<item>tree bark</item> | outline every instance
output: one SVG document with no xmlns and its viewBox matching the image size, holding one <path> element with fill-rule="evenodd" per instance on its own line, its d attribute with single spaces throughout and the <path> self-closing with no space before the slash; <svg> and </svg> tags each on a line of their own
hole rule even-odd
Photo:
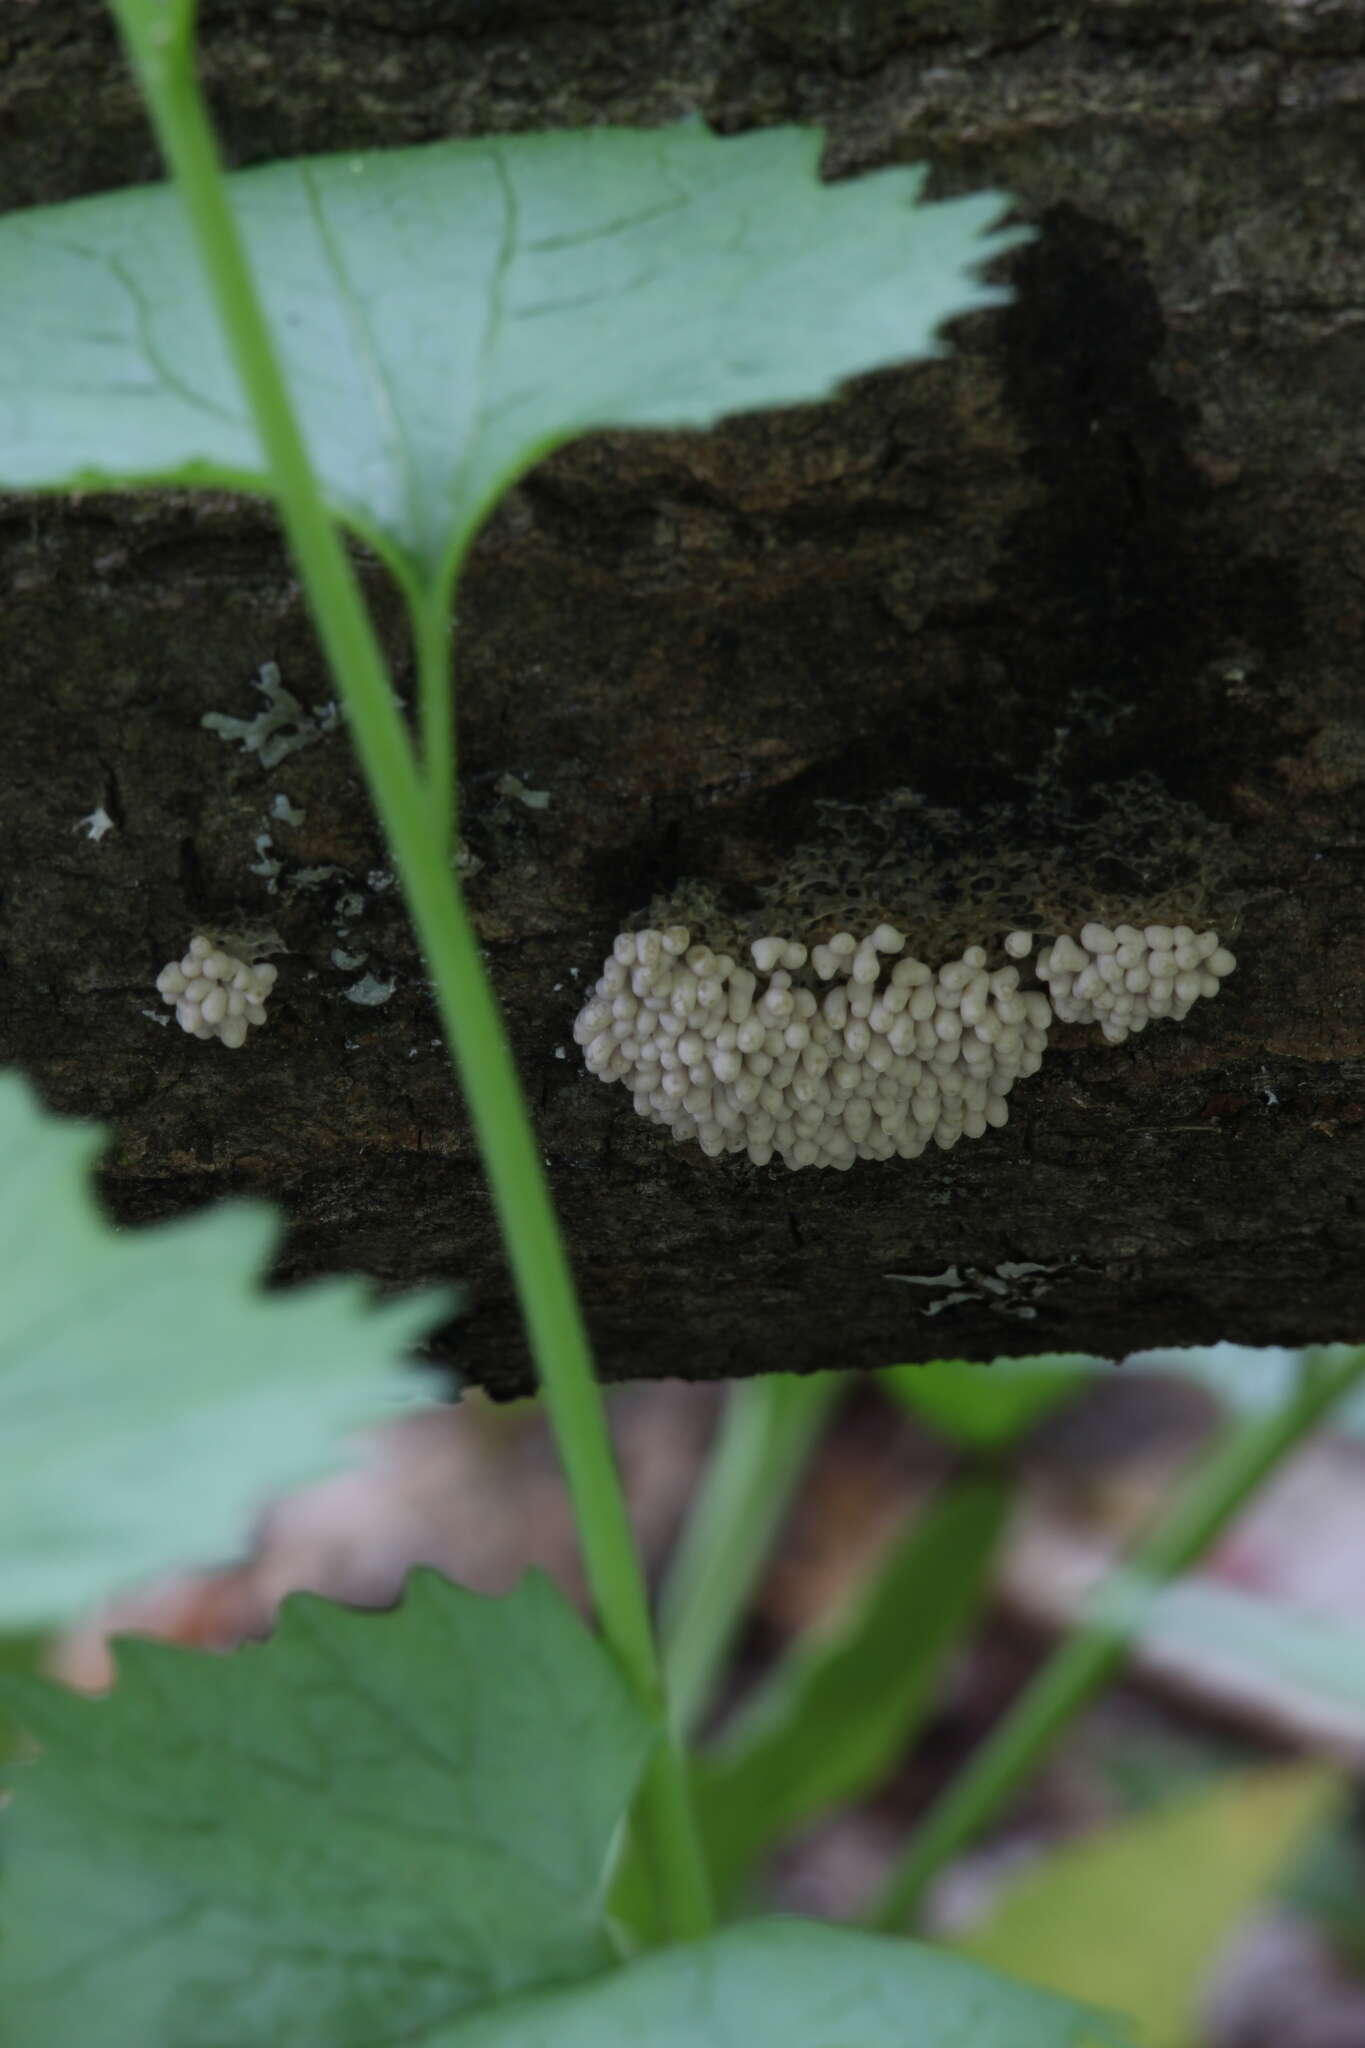
<svg viewBox="0 0 1365 2048">
<path fill-rule="evenodd" d="M 929 158 L 936 193 L 1003 186 L 1038 237 L 1005 265 L 1015 303 L 959 326 L 945 361 L 863 380 L 835 405 L 743 421 L 707 437 L 598 435 L 544 464 L 509 498 L 477 545 L 459 599 L 461 772 L 471 894 L 570 1240 L 604 1375 L 701 1377 L 1059 1349 L 1102 1353 L 1224 1338 L 1255 1344 L 1365 1337 L 1365 698 L 1358 675 L 1365 610 L 1365 18 L 1353 0 L 1106 0 L 1106 4 L 621 0 L 453 8 L 439 0 L 252 7 L 204 2 L 203 67 L 231 161 L 548 125 L 663 122 L 696 111 L 724 131 L 793 120 L 826 127 L 830 175 Z M 281 1276 L 359 1267 L 391 1285 L 460 1277 L 470 1312 L 447 1336 L 464 1372 L 501 1395 L 526 1389 L 529 1362 L 470 1134 L 357 768 L 339 731 L 266 772 L 200 724 L 206 711 L 252 716 L 252 677 L 269 660 L 305 706 L 333 695 L 268 507 L 241 499 L 164 494 L 0 503 L 3 1059 L 26 1070 L 51 1105 L 113 1122 L 104 1186 L 121 1218 L 164 1216 L 225 1193 L 269 1195 L 289 1219 Z M 1219 999 L 1118 1048 L 1064 1027 L 998 1133 L 918 1160 L 794 1174 L 676 1146 L 584 1073 L 569 1028 L 615 932 L 663 896 L 788 933 L 841 894 L 892 913 L 917 946 L 1171 908 L 1219 929 L 1242 963 Z M 156 175 L 155 156 L 99 6 L 44 0 L 0 24 L 0 194 L 8 207 L 51 201 Z M 198 926 L 274 932 L 284 949 L 273 1021 L 237 1056 L 168 1028 L 152 979 Z M 404 690 L 411 664 L 396 599 L 371 562 L 365 579 Z M 347 999 L 363 974 L 397 985 L 380 1008 Z M 77 822 L 102 806 L 114 827 L 96 840 Z M 529 809 L 505 777 L 550 795 Z"/>
</svg>

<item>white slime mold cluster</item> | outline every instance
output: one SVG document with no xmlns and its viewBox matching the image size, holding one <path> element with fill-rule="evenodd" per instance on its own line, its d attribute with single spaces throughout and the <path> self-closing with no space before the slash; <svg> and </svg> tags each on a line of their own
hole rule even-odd
<svg viewBox="0 0 1365 2048">
<path fill-rule="evenodd" d="M 201 1039 L 217 1037 L 228 1049 L 239 1049 L 245 1042 L 249 1026 L 263 1026 L 267 1017 L 265 1004 L 277 977 L 277 968 L 267 963 L 247 964 L 206 937 L 197 934 L 182 959 L 168 963 L 157 977 L 156 985 L 164 1002 L 175 1006 L 177 1020 L 184 1031 Z"/>
<path fill-rule="evenodd" d="M 670 1128 L 676 1140 L 696 1139 L 705 1153 L 745 1152 L 754 1163 L 847 1168 L 857 1159 L 915 1158 L 932 1142 L 944 1149 L 1006 1123 L 1012 1086 L 1039 1070 L 1052 1021 L 1099 1022 L 1111 1043 L 1159 1016 L 1182 1017 L 1237 964 L 1212 932 L 1196 935 L 1188 928 L 1085 925 L 1079 942 L 1064 936 L 1038 951 L 1037 971 L 1050 993 L 1020 987 L 1034 935 L 1013 930 L 1002 943 L 1008 963 L 992 967 L 986 948 L 974 944 L 936 969 L 905 954 L 905 935 L 884 922 L 860 940 L 846 930 L 813 947 L 772 935 L 750 945 L 755 971 L 692 940 L 684 925 L 621 934 L 573 1028 L 590 1072 L 629 1087 L 637 1114 Z"/>
<path fill-rule="evenodd" d="M 1110 929 L 1096 921 L 1083 925 L 1078 942 L 1064 935 L 1038 954 L 1037 974 L 1047 984 L 1055 1017 L 1065 1022 L 1099 1023 L 1108 1042 L 1118 1043 L 1156 1017 L 1184 1018 L 1195 1001 L 1216 995 L 1222 979 L 1233 971 L 1237 962 L 1212 930 L 1197 934 L 1189 926 L 1150 925 L 1140 929 L 1124 923 Z"/>
</svg>

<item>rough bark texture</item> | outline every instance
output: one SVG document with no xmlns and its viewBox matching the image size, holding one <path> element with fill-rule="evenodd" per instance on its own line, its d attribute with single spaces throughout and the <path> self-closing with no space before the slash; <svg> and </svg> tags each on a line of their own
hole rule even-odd
<svg viewBox="0 0 1365 2048">
<path fill-rule="evenodd" d="M 1100 6 L 800 0 L 584 0 L 577 6 L 204 4 L 204 69 L 232 160 L 541 125 L 664 121 L 696 109 L 724 130 L 795 119 L 827 126 L 831 174 L 930 157 L 940 192 L 1003 184 L 1040 234 L 1010 265 L 1017 303 L 960 329 L 951 361 L 865 381 L 833 407 L 745 422 L 710 437 L 600 437 L 553 459 L 515 494 L 477 546 L 461 599 L 462 772 L 473 903 L 509 1018 L 607 1376 L 714 1375 L 1026 1350 L 1365 1336 L 1365 697 L 1359 680 L 1365 608 L 1365 17 L 1355 0 L 1109 0 Z M 54 1105 L 114 1121 L 107 1190 L 123 1217 L 162 1215 L 231 1191 L 272 1195 L 290 1219 L 282 1273 L 361 1267 L 392 1283 L 463 1276 L 472 1312 L 452 1340 L 468 1373 L 504 1393 L 526 1385 L 527 1360 L 480 1173 L 356 767 L 339 733 L 266 774 L 200 725 L 206 710 L 250 715 L 255 670 L 271 658 L 305 703 L 332 695 L 268 511 L 240 500 L 152 497 L 0 505 L 3 1048 Z M 1004 1131 L 917 1161 L 801 1175 L 706 1159 L 632 1117 L 626 1096 L 583 1075 L 568 1027 L 621 922 L 684 879 L 736 915 L 835 900 L 840 858 L 915 931 L 997 936 L 1010 918 L 1181 904 L 1232 942 L 1243 965 L 1218 1001 L 1112 1051 L 1090 1032 L 1062 1031 Z M 154 156 L 97 5 L 43 0 L 0 23 L 0 197 L 7 206 L 55 200 L 154 175 Z M 273 928 L 287 947 L 271 1026 L 236 1057 L 162 1027 L 151 979 L 198 925 Z M 395 599 L 366 569 L 401 681 L 409 660 Z M 359 970 L 398 982 L 381 1009 L 346 1000 Z M 551 793 L 544 811 L 497 792 L 506 772 Z M 296 828 L 265 815 L 280 790 L 306 815 Z M 95 842 L 76 824 L 101 804 L 116 828 Z"/>
</svg>

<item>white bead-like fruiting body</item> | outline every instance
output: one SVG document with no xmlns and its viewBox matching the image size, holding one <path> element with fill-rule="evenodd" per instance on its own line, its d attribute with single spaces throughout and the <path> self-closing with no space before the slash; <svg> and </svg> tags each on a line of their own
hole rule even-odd
<svg viewBox="0 0 1365 2048">
<path fill-rule="evenodd" d="M 250 1026 L 263 1026 L 267 1019 L 266 1002 L 277 977 L 277 969 L 268 963 L 246 963 L 203 934 L 193 937 L 183 958 L 169 962 L 157 977 L 156 986 L 164 1002 L 173 1005 L 182 1030 L 201 1039 L 218 1038 L 228 1049 L 239 1049 L 245 1042 Z"/>
<path fill-rule="evenodd" d="M 1217 931 L 1194 932 L 1190 926 L 1150 924 L 1140 929 L 1126 923 L 1110 928 L 1096 920 L 1083 925 L 1078 941 L 1064 935 L 1037 953 L 1037 974 L 1047 987 L 1053 1012 L 1060 1022 L 1100 1025 L 1107 1041 L 1118 1044 L 1153 1020 L 1169 1017 L 1182 1021 L 1196 1001 L 1216 995 L 1222 980 L 1236 968 L 1235 957 L 1221 945 Z"/>
<path fill-rule="evenodd" d="M 916 1158 L 932 1142 L 944 1149 L 1006 1123 L 1014 1083 L 1039 1071 L 1052 1021 L 1098 1022 L 1112 1043 L 1156 1016 L 1182 1017 L 1236 965 L 1213 932 L 1196 935 L 1188 928 L 1085 925 L 1079 942 L 1065 935 L 1039 951 L 1037 968 L 1050 993 L 1020 987 L 1034 935 L 1011 931 L 1002 944 L 1009 963 L 992 969 L 987 949 L 974 944 L 936 969 L 905 953 L 905 935 L 883 922 L 862 940 L 844 930 L 812 948 L 771 933 L 751 943 L 754 971 L 692 939 L 684 926 L 621 933 L 572 1029 L 589 1071 L 630 1089 L 636 1112 L 713 1155 L 744 1151 L 754 1163 L 850 1168 L 856 1159 Z M 793 981 L 807 963 L 823 991 Z"/>
</svg>

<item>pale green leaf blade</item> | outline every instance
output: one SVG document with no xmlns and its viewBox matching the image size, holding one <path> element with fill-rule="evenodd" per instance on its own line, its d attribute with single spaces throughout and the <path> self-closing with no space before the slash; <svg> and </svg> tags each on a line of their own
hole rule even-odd
<svg viewBox="0 0 1365 2048">
<path fill-rule="evenodd" d="M 1207 1580 L 1188 1579 L 1155 1595 L 1142 1626 L 1143 1645 L 1158 1652 L 1195 1653 L 1202 1663 L 1266 1673 L 1322 1701 L 1365 1718 L 1365 1631 L 1342 1619 L 1292 1607 L 1271 1598 Z"/>
<path fill-rule="evenodd" d="M 697 1761 L 695 1776 L 700 1824 L 717 1891 L 728 1899 L 759 1855 L 784 1835 L 839 1803 L 869 1792 L 896 1765 L 932 1703 L 945 1661 L 979 1610 L 1009 1503 L 1009 1486 L 1002 1477 L 980 1474 L 950 1485 L 891 1547 L 848 1614 L 833 1629 L 794 1649 L 731 1729 Z"/>
<path fill-rule="evenodd" d="M 1244 1772 L 1137 1817 L 1118 1821 L 1054 1853 L 1004 1895 L 986 1927 L 959 1944 L 961 1953 L 1071 1997 L 1121 2009 L 1131 2016 L 1142 2048 L 1197 2048 L 1200 2001 L 1217 1957 L 1244 1917 L 1255 1908 L 1306 1836 L 1341 1797 L 1341 1779 L 1322 1765 L 1297 1765 Z"/>
<path fill-rule="evenodd" d="M 660 1952 L 577 1989 L 517 2001 L 438 2033 L 424 2048 L 738 2048 L 975 2048 L 1122 2048 L 1131 2038 L 1119 2023 L 917 1943 L 802 1921 L 756 1920 L 728 1929 L 699 1943 Z"/>
<path fill-rule="evenodd" d="M 548 450 L 594 427 L 704 427 L 731 412 L 821 398 L 861 371 L 936 353 L 943 322 L 1003 298 L 976 270 L 1021 235 L 992 229 L 1007 202 L 995 193 L 921 204 L 924 169 L 891 168 L 831 186 L 819 183 L 820 133 L 780 127 L 723 140 L 687 122 L 660 130 L 597 129 L 437 143 L 418 148 L 301 159 L 235 174 L 228 184 L 314 462 L 333 508 L 410 575 L 440 576 L 506 484 Z M 165 480 L 265 487 L 266 467 L 214 320 L 178 197 L 156 186 L 15 213 L 0 221 L 0 487 L 38 490 Z"/>
<path fill-rule="evenodd" d="M 351 1613 L 308 1595 L 287 1601 L 275 1639 L 221 1658 L 150 1643 L 121 1644 L 119 1683 L 105 1700 L 84 1700 L 37 1681 L 10 1681 L 20 1715 L 43 1747 L 37 1764 L 11 1772 L 0 1971 L 4 2048 L 361 2048 L 417 2038 L 486 2000 L 604 1966 L 601 1908 L 607 1850 L 654 1736 L 611 1660 L 548 1581 L 531 1576 L 508 1599 L 486 1600 L 421 1571 L 391 1614 Z"/>
<path fill-rule="evenodd" d="M 923 1421 L 954 1442 L 987 1451 L 1007 1448 L 1052 1410 L 1079 1396 L 1104 1363 L 1085 1354 L 1046 1354 L 1025 1358 L 1001 1357 L 987 1364 L 952 1359 L 890 1367 L 876 1374 L 876 1383 Z"/>
<path fill-rule="evenodd" d="M 689 1743 L 704 1714 L 825 1422 L 853 1382 L 845 1374 L 757 1374 L 731 1385 L 703 1476 L 659 1592 L 658 1623 L 670 1722 L 680 1739 Z M 617 1870 L 611 1898 L 612 1920 L 638 1944 L 663 1939 L 660 1904 L 641 1840 L 630 1834 Z"/>
<path fill-rule="evenodd" d="M 239 1554 L 260 1509 L 269 1497 L 348 1462 L 345 1435 L 432 1395 L 432 1382 L 401 1363 L 406 1350 L 453 1306 L 449 1295 L 429 1293 L 382 1307 L 369 1306 L 361 1282 L 339 1281 L 268 1295 L 259 1286 L 279 1232 L 274 1214 L 259 1205 L 229 1204 L 172 1224 L 130 1232 L 114 1231 L 96 1209 L 87 1173 L 101 1136 L 94 1127 L 47 1115 L 17 1075 L 0 1078 L 0 1630 L 65 1621 L 102 1598 L 170 1569 L 214 1564 Z"/>
<path fill-rule="evenodd" d="M 806 1375 L 763 1373 L 735 1382 L 728 1391 L 722 1417 L 699 1488 L 670 1561 L 658 1600 L 661 1649 L 673 1727 L 686 1739 L 691 1736 L 710 1701 L 710 1695 L 828 1417 L 852 1382 L 835 1372 Z"/>
</svg>

